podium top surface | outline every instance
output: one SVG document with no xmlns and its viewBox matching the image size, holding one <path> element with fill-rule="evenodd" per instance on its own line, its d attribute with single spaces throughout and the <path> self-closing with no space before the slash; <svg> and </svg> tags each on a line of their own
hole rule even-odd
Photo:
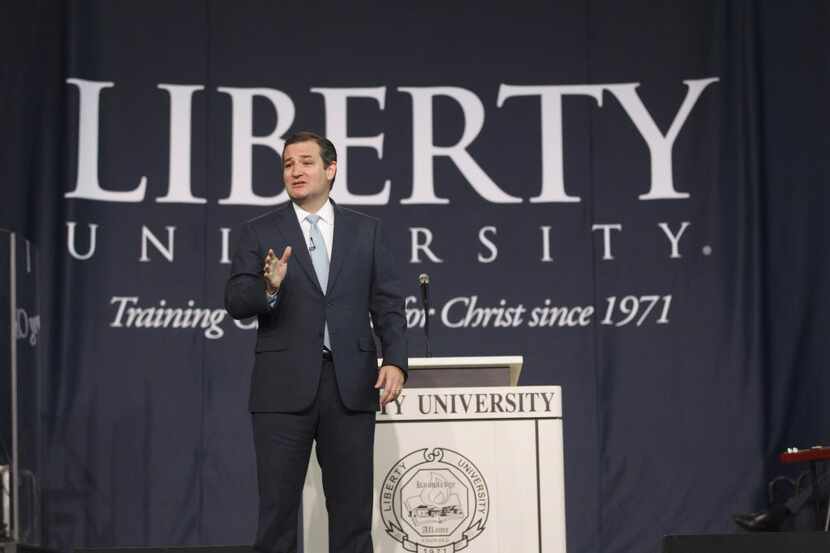
<svg viewBox="0 0 830 553">
<path fill-rule="evenodd" d="M 415 357 L 409 359 L 409 370 L 452 369 L 503 369 L 509 372 L 509 385 L 516 386 L 523 366 L 523 356 L 517 355 L 510 356 L 467 356 L 445 357 Z"/>
<path fill-rule="evenodd" d="M 523 363 L 523 356 L 458 356 L 454 357 L 415 357 L 409 358 L 409 365 L 413 368 L 434 368 L 445 367 L 466 368 L 499 367 L 504 367 Z"/>
</svg>

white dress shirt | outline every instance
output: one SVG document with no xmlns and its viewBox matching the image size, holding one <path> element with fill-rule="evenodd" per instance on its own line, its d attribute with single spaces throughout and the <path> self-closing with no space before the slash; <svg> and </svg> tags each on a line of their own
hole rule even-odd
<svg viewBox="0 0 830 553">
<path fill-rule="evenodd" d="M 328 259 L 331 261 L 333 239 L 334 221 L 334 213 L 333 206 L 328 199 L 325 204 L 320 208 L 316 214 L 320 216 L 317 226 L 321 233 L 325 242 L 325 248 Z M 310 234 L 311 224 L 306 218 L 311 213 L 299 207 L 296 203 L 292 203 L 296 215 L 303 233 L 307 248 L 311 245 Z"/>
</svg>

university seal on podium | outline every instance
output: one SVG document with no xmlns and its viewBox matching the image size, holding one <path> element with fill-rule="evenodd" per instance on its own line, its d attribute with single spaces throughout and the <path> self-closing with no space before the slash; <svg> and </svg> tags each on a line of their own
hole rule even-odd
<svg viewBox="0 0 830 553">
<path fill-rule="evenodd" d="M 399 460 L 391 467 L 382 483 L 379 500 L 380 514 L 387 534 L 400 543 L 406 551 L 417 553 L 448 553 L 465 549 L 471 541 L 484 531 L 489 512 L 490 500 L 487 484 L 479 469 L 467 458 L 453 450 L 437 447 L 432 449 L 426 448 L 414 451 Z"/>
</svg>

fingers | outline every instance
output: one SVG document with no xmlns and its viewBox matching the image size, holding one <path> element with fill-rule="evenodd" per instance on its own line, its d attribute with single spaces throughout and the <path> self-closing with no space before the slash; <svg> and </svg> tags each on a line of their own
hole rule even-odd
<svg viewBox="0 0 830 553">
<path fill-rule="evenodd" d="M 276 259 L 276 256 L 273 250 L 269 248 L 265 259 L 265 263 L 268 265 L 272 265 Z"/>
<path fill-rule="evenodd" d="M 381 398 L 381 406 L 383 407 L 390 402 L 396 399 L 400 393 L 400 388 L 396 388 L 393 386 L 389 386 L 384 388 L 382 397 Z"/>
<path fill-rule="evenodd" d="M 264 262 L 264 271 L 266 275 L 273 264 L 275 257 L 276 257 L 272 249 L 269 248 L 265 257 Z"/>
<path fill-rule="evenodd" d="M 392 366 L 382 366 L 375 388 L 383 388 L 383 392 L 380 401 L 382 409 L 388 403 L 399 396 L 402 388 L 403 380 L 402 375 L 398 369 Z"/>
<path fill-rule="evenodd" d="M 386 404 L 392 399 L 391 388 L 387 385 L 388 373 L 385 366 L 380 369 L 375 386 L 376 389 L 382 389 L 380 400 L 381 409 L 385 408 Z"/>
<path fill-rule="evenodd" d="M 286 246 L 281 257 L 277 257 L 273 249 L 269 248 L 265 257 L 263 270 L 266 275 L 276 270 L 277 264 L 286 264 L 292 253 L 292 249 L 291 246 Z"/>
<path fill-rule="evenodd" d="M 386 406 L 394 397 L 390 390 L 388 389 L 384 389 L 383 393 L 380 400 L 381 406 L 382 408 Z"/>
</svg>

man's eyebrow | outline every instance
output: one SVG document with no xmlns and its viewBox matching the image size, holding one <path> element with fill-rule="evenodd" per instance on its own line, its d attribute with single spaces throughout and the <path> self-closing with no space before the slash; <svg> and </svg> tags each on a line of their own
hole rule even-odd
<svg viewBox="0 0 830 553">
<path fill-rule="evenodd" d="M 313 155 L 307 154 L 304 154 L 297 156 L 302 159 L 313 159 Z M 284 162 L 295 159 L 292 157 L 288 157 L 284 159 Z"/>
</svg>

